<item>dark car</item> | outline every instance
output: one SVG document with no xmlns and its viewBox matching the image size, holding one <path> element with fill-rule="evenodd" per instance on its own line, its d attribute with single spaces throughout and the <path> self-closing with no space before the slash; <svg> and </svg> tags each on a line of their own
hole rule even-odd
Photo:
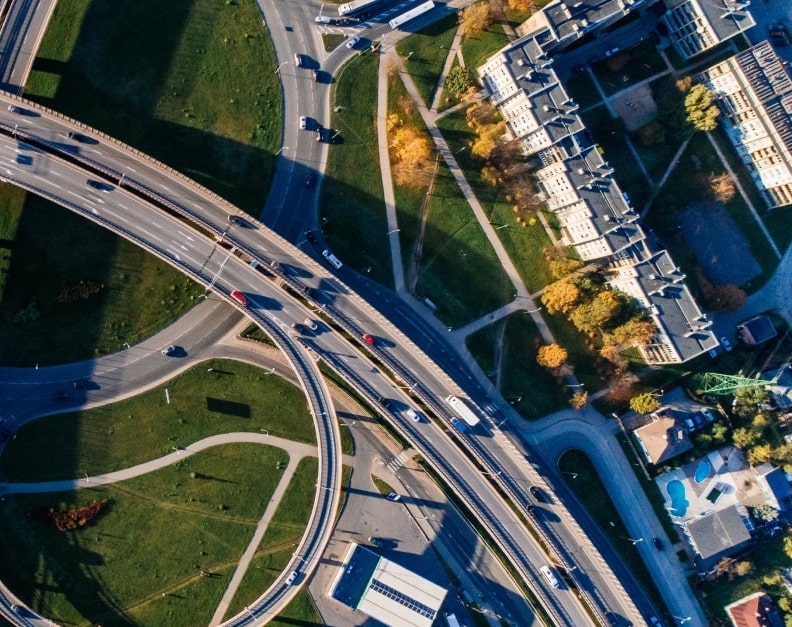
<svg viewBox="0 0 792 627">
<path fill-rule="evenodd" d="M 91 187 L 99 191 L 106 192 L 110 192 L 114 190 L 113 186 L 105 182 L 91 179 L 88 179 L 87 184 Z"/>
<path fill-rule="evenodd" d="M 537 486 L 530 486 L 529 489 L 530 494 L 538 501 L 544 503 L 552 503 L 552 501 L 548 494 L 543 490 Z"/>
<path fill-rule="evenodd" d="M 391 406 L 391 401 L 388 399 L 384 397 L 380 396 L 377 400 L 382 406 L 389 409 Z"/>
<path fill-rule="evenodd" d="M 664 546 L 662 542 L 659 538 L 653 538 L 653 543 L 655 547 L 658 551 L 660 551 L 664 550 Z"/>
<path fill-rule="evenodd" d="M 30 155 L 22 154 L 16 154 L 16 163 L 23 165 L 30 165 L 33 163 L 33 159 Z"/>
<path fill-rule="evenodd" d="M 312 244 L 316 244 L 317 243 L 317 239 L 315 235 L 310 231 L 306 231 L 304 234 L 305 238 Z"/>
</svg>

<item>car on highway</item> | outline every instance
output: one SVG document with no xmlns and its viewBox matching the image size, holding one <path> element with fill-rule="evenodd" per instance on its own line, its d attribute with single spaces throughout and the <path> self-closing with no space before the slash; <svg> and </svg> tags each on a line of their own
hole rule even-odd
<svg viewBox="0 0 792 627">
<path fill-rule="evenodd" d="M 235 289 L 231 291 L 230 296 L 243 306 L 248 307 L 248 298 L 241 292 Z"/>
<path fill-rule="evenodd" d="M 375 338 L 371 335 L 367 333 L 362 334 L 362 338 L 366 344 L 370 346 L 374 346 L 376 342 Z"/>
<path fill-rule="evenodd" d="M 547 580 L 551 587 L 555 588 L 559 588 L 560 584 L 557 578 L 552 569 L 545 565 L 540 566 L 540 570 Z"/>
<path fill-rule="evenodd" d="M 662 551 L 664 550 L 664 546 L 660 538 L 655 537 L 653 540 L 653 543 L 655 547 L 658 551 Z"/>
<path fill-rule="evenodd" d="M 228 214 L 228 222 L 235 225 L 242 226 L 248 226 L 248 222 L 240 216 L 232 214 Z"/>
<path fill-rule="evenodd" d="M 307 117 L 305 116 L 300 116 L 299 119 L 299 126 L 300 130 L 305 130 L 307 127 Z"/>
<path fill-rule="evenodd" d="M 307 317 L 304 321 L 305 326 L 306 326 L 313 331 L 315 331 L 318 329 L 318 325 L 316 321 L 312 319 L 308 318 Z"/>
<path fill-rule="evenodd" d="M 165 356 L 170 356 L 174 355 L 177 351 L 177 347 L 174 345 L 170 345 L 165 348 L 161 350 L 161 354 Z"/>
<path fill-rule="evenodd" d="M 401 496 L 398 494 L 394 492 L 390 492 L 389 494 L 385 496 L 386 500 L 393 501 L 391 502 L 396 502 L 400 500 Z"/>
<path fill-rule="evenodd" d="M 548 494 L 543 490 L 537 486 L 529 486 L 529 491 L 532 496 L 538 501 L 542 503 L 552 503 L 552 501 Z"/>
<path fill-rule="evenodd" d="M 405 413 L 410 418 L 415 422 L 419 423 L 423 421 L 420 414 L 413 409 L 412 408 L 408 408 Z"/>
<path fill-rule="evenodd" d="M 24 114 L 25 110 L 21 107 L 12 104 L 8 106 L 8 111 L 19 114 Z"/>
<path fill-rule="evenodd" d="M 16 163 L 23 165 L 30 165 L 34 162 L 32 156 L 23 154 L 16 154 Z"/>
<path fill-rule="evenodd" d="M 356 36 L 351 39 L 345 44 L 348 49 L 351 49 L 355 47 L 360 41 L 360 36 Z"/>
<path fill-rule="evenodd" d="M 377 398 L 377 402 L 383 406 L 388 409 L 390 409 L 391 405 L 391 401 L 384 397 L 380 396 Z"/>
<path fill-rule="evenodd" d="M 104 192 L 110 192 L 114 190 L 113 186 L 105 182 L 92 179 L 88 179 L 87 184 L 91 187 L 99 191 Z"/>
<path fill-rule="evenodd" d="M 287 586 L 289 586 L 293 585 L 296 581 L 299 575 L 297 571 L 291 571 L 285 582 Z"/>
<path fill-rule="evenodd" d="M 297 53 L 294 54 L 294 59 L 296 67 L 299 67 L 297 68 L 303 67 L 303 58 L 301 54 Z"/>
<path fill-rule="evenodd" d="M 321 15 L 315 17 L 315 23 L 322 24 L 331 24 L 333 19 L 327 16 L 321 16 Z"/>
</svg>

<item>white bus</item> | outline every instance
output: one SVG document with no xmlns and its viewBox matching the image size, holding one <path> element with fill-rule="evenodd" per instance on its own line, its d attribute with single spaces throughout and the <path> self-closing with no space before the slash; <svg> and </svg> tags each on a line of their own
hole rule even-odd
<svg viewBox="0 0 792 627">
<path fill-rule="evenodd" d="M 365 9 L 379 1 L 380 0 L 353 0 L 353 1 L 343 4 L 338 7 L 338 12 L 339 16 L 348 16 Z"/>
<path fill-rule="evenodd" d="M 435 6 L 433 0 L 428 0 L 389 21 L 388 23 L 391 29 L 395 29 L 407 22 L 431 10 Z"/>
</svg>

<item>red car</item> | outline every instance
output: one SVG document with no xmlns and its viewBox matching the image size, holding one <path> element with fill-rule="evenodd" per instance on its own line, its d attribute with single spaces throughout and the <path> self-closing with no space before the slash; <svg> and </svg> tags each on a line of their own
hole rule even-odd
<svg viewBox="0 0 792 627">
<path fill-rule="evenodd" d="M 371 335 L 367 333 L 364 333 L 362 337 L 362 338 L 368 345 L 373 346 L 375 345 L 375 338 Z"/>
<path fill-rule="evenodd" d="M 239 303 L 243 306 L 248 307 L 248 298 L 241 292 L 237 290 L 231 290 L 231 297 L 235 299 Z"/>
</svg>

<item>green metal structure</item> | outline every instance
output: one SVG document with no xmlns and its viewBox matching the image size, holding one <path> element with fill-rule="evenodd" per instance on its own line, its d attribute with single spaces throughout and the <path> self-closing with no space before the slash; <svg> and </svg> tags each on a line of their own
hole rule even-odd
<svg viewBox="0 0 792 627">
<path fill-rule="evenodd" d="M 712 372 L 708 372 L 703 375 L 702 384 L 702 393 L 714 395 L 723 395 L 730 394 L 740 389 L 762 387 L 774 383 L 770 381 L 754 378 L 750 378 L 737 375 L 730 375 Z"/>
</svg>

